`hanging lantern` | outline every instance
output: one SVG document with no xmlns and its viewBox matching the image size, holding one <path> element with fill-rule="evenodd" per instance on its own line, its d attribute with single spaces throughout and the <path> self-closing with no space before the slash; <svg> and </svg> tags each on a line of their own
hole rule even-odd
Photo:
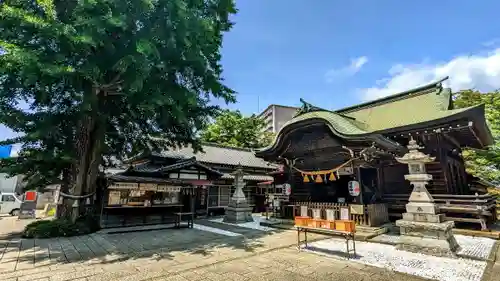
<svg viewBox="0 0 500 281">
<path fill-rule="evenodd" d="M 315 181 L 317 183 L 322 183 L 323 181 L 322 177 L 320 176 L 322 175 L 317 175 Z"/>
<path fill-rule="evenodd" d="M 307 174 L 303 174 L 303 182 L 306 183 L 310 182 L 309 178 Z"/>
<path fill-rule="evenodd" d="M 336 177 L 334 173 L 332 173 L 334 172 L 330 173 L 329 177 L 329 181 L 335 181 L 336 179 Z"/>
</svg>

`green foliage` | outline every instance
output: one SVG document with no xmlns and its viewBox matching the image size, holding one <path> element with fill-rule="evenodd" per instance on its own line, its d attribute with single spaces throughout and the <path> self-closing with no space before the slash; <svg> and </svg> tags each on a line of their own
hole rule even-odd
<svg viewBox="0 0 500 281">
<path fill-rule="evenodd" d="M 236 147 L 251 148 L 260 148 L 269 145 L 273 138 L 271 134 L 263 132 L 262 131 L 266 122 L 254 115 L 247 117 L 243 116 L 240 111 L 236 111 L 226 110 L 216 118 L 214 122 L 208 126 L 206 130 L 201 133 L 201 139 L 206 142 L 216 143 L 218 144 Z"/>
<path fill-rule="evenodd" d="M 483 150 L 464 149 L 463 154 L 466 165 L 467 171 L 473 175 L 495 183 L 500 183 L 500 92 L 496 91 L 487 93 L 482 93 L 472 90 L 460 91 L 455 97 L 454 103 L 455 107 L 462 108 L 481 104 L 485 104 L 485 113 L 487 122 L 493 136 L 495 143 L 487 149 Z"/>
<path fill-rule="evenodd" d="M 42 238 L 63 237 L 67 237 L 88 234 L 95 232 L 99 230 L 99 226 L 97 220 L 90 216 L 85 216 L 80 218 L 74 223 L 69 220 L 65 219 L 43 220 L 36 221 L 29 224 L 24 229 L 22 234 L 23 238 Z"/>
<path fill-rule="evenodd" d="M 86 180 L 85 175 L 97 173 L 90 167 L 108 164 L 105 160 L 111 155 L 120 159 L 140 152 L 181 145 L 192 144 L 195 149 L 200 149 L 198 131 L 206 126 L 211 118 L 219 113 L 220 107 L 213 105 L 213 99 L 221 99 L 228 103 L 235 101 L 235 93 L 221 82 L 220 51 L 223 33 L 231 28 L 230 15 L 236 12 L 233 0 L 186 1 L 182 0 L 161 1 L 155 0 L 95 0 L 91 1 L 61 0 L 27 1 L 5 0 L 0 6 L 0 47 L 5 53 L 0 56 L 0 122 L 19 133 L 21 137 L 7 140 L 3 143 L 23 143 L 19 158 L 3 160 L 0 164 L 0 171 L 12 174 L 27 174 L 28 188 L 37 187 L 56 180 L 65 171 L 71 174 L 68 178 L 74 181 L 80 175 L 79 185 L 92 185 L 94 176 Z"/>
</svg>

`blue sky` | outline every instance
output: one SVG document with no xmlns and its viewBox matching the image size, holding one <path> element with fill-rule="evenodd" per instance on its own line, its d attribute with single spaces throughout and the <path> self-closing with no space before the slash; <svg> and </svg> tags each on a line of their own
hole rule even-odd
<svg viewBox="0 0 500 281">
<path fill-rule="evenodd" d="M 229 106 L 248 114 L 255 113 L 272 103 L 297 106 L 301 97 L 314 104 L 330 109 L 334 109 L 405 90 L 448 75 L 452 78 L 447 82 L 455 90 L 470 88 L 488 90 L 500 88 L 500 21 L 498 17 L 500 2 L 491 0 L 473 1 L 464 0 L 416 1 L 386 0 L 341 1 L 336 0 L 236 0 L 239 12 L 234 18 L 236 25 L 225 37 L 223 51 L 224 76 L 227 84 L 238 92 L 238 103 Z M 0 125 L 0 140 L 14 135 Z"/>
<path fill-rule="evenodd" d="M 239 12 L 234 18 L 236 25 L 225 37 L 223 51 L 223 66 L 227 84 L 239 92 L 238 103 L 229 107 L 239 109 L 248 114 L 261 110 L 271 103 L 290 105 L 298 105 L 300 96 L 314 104 L 332 109 L 339 108 L 411 88 L 450 74 L 449 85 L 456 89 L 473 87 L 486 90 L 500 87 L 500 52 L 495 48 L 500 47 L 499 1 L 429 0 L 411 1 L 383 0 L 379 1 L 289 0 L 236 0 Z"/>
</svg>

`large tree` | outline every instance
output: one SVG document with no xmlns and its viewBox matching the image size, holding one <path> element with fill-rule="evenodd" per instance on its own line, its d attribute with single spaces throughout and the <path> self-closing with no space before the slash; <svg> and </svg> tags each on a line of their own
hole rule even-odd
<svg viewBox="0 0 500 281">
<path fill-rule="evenodd" d="M 0 46 L 4 52 L 0 57 L 0 121 L 21 134 L 27 134 L 31 143 L 20 153 L 22 165 L 34 164 L 34 158 L 49 162 L 51 157 L 68 159 L 71 163 L 70 175 L 73 195 L 93 192 L 103 154 L 121 158 L 140 151 L 190 144 L 200 149 L 197 134 L 220 109 L 212 104 L 210 98 L 220 98 L 227 102 L 234 102 L 234 92 L 221 83 L 220 51 L 223 35 L 232 25 L 228 17 L 236 11 L 232 0 L 87 0 L 40 0 L 36 1 L 6 0 L 0 6 Z M 64 141 L 52 136 L 43 137 L 54 130 L 66 136 Z M 18 105 L 22 101 L 29 105 L 29 110 L 22 110 Z M 32 119 L 29 123 L 33 127 L 25 128 L 23 124 Z M 16 114 L 17 118 L 10 119 L 9 114 Z"/>
<path fill-rule="evenodd" d="M 464 149 L 463 154 L 466 165 L 467 171 L 472 174 L 498 184 L 500 183 L 500 92 L 498 91 L 483 93 L 473 90 L 460 91 L 455 95 L 454 106 L 460 108 L 478 105 L 481 104 L 485 104 L 485 113 L 488 125 L 491 131 L 495 141 L 495 143 L 487 149 L 482 150 L 470 149 Z"/>
<path fill-rule="evenodd" d="M 207 127 L 207 129 L 202 132 L 201 139 L 206 142 L 210 142 L 229 146 L 251 148 L 261 148 L 270 144 L 274 137 L 272 134 L 263 131 L 266 122 L 254 115 L 247 117 L 242 115 L 241 111 L 236 111 L 226 110 L 216 118 L 214 122 Z"/>
</svg>

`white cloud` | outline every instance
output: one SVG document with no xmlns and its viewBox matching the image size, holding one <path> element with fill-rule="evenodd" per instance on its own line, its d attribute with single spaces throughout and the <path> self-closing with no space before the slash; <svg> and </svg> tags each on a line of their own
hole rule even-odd
<svg viewBox="0 0 500 281">
<path fill-rule="evenodd" d="M 332 69 L 326 72 L 325 77 L 326 81 L 329 83 L 333 82 L 335 79 L 341 76 L 350 76 L 355 74 L 360 71 L 361 68 L 368 62 L 368 58 L 366 56 L 362 56 L 357 58 L 351 59 L 351 63 L 347 66 L 337 69 Z"/>
<path fill-rule="evenodd" d="M 371 100 L 394 94 L 420 86 L 445 77 L 450 76 L 449 80 L 445 82 L 446 86 L 450 87 L 455 91 L 472 88 L 483 91 L 494 90 L 500 88 L 500 48 L 492 51 L 473 55 L 466 55 L 458 56 L 446 62 L 434 63 L 425 62 L 420 64 L 397 64 L 390 68 L 388 72 L 388 77 L 378 80 L 373 87 L 359 90 L 363 100 Z"/>
<path fill-rule="evenodd" d="M 495 46 L 498 46 L 500 43 L 500 38 L 497 38 L 490 40 L 482 43 L 482 45 L 486 47 L 491 48 Z"/>
</svg>

